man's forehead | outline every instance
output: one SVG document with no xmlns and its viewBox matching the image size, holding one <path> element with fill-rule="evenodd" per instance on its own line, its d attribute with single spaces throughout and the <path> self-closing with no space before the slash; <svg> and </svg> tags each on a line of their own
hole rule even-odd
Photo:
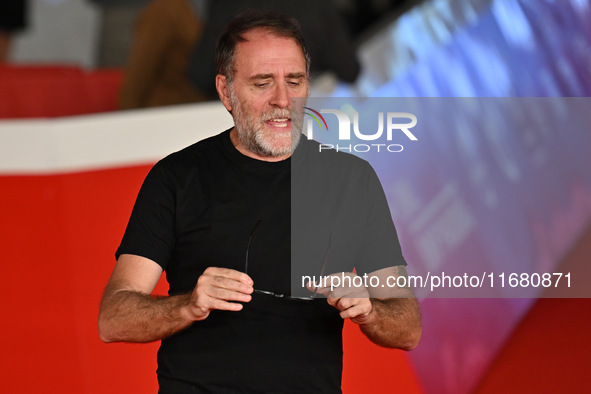
<svg viewBox="0 0 591 394">
<path fill-rule="evenodd" d="M 269 59 L 274 58 L 278 60 L 284 58 L 293 60 L 295 59 L 305 67 L 305 57 L 302 49 L 296 40 L 292 37 L 283 36 L 265 28 L 254 28 L 240 35 L 245 41 L 240 41 L 236 44 L 235 53 L 235 63 Z"/>
</svg>

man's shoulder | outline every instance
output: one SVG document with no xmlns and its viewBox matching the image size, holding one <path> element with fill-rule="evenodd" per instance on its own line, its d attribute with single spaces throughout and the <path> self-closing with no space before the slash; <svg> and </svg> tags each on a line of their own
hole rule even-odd
<svg viewBox="0 0 591 394">
<path fill-rule="evenodd" d="M 340 151 L 333 148 L 329 145 L 321 143 L 317 141 L 303 137 L 302 142 L 306 153 L 304 156 L 306 161 L 320 169 L 335 170 L 364 171 L 371 170 L 371 166 L 366 160 L 348 152 Z"/>
<path fill-rule="evenodd" d="M 170 154 L 159 161 L 157 165 L 169 168 L 174 167 L 178 167 L 193 166 L 201 160 L 210 158 L 220 153 L 223 141 L 222 141 L 227 131 L 221 133 L 198 141 L 180 150 Z"/>
<path fill-rule="evenodd" d="M 216 168 L 216 161 L 222 160 L 223 140 L 225 131 L 223 133 L 209 137 L 194 143 L 176 152 L 170 154 L 160 160 L 152 167 L 149 177 L 153 178 L 155 177 L 173 185 L 184 184 L 189 180 L 199 176 L 200 173 L 206 168 Z"/>
</svg>

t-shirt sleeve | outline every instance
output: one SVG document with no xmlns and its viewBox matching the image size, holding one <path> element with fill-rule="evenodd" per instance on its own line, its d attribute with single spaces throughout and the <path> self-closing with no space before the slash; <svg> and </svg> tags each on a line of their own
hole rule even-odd
<svg viewBox="0 0 591 394">
<path fill-rule="evenodd" d="M 156 262 L 164 269 L 171 257 L 174 249 L 175 213 L 175 191 L 171 184 L 171 179 L 168 175 L 165 167 L 160 161 L 151 170 L 144 181 L 137 198 L 127 227 L 121 243 L 116 253 L 117 258 L 122 254 L 131 254 L 145 257 Z"/>
<path fill-rule="evenodd" d="M 368 274 L 374 271 L 393 266 L 402 265 L 406 265 L 387 201 L 386 197 L 379 179 L 371 166 L 367 163 L 366 212 L 366 217 L 365 230 L 363 233 L 361 249 L 360 260 L 356 266 L 358 275 Z"/>
</svg>

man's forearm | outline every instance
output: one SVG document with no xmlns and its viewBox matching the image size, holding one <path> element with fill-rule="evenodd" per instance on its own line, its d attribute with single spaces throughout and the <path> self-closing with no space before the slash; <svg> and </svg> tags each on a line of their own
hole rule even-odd
<svg viewBox="0 0 591 394">
<path fill-rule="evenodd" d="M 102 302 L 98 321 L 100 338 L 105 342 L 149 342 L 162 339 L 175 333 L 190 325 L 192 321 L 182 314 L 182 308 L 189 304 L 190 294 L 165 297 L 155 297 L 135 291 L 121 290 L 110 294 L 106 294 Z"/>
<path fill-rule="evenodd" d="M 394 298 L 392 299 L 371 299 L 373 309 L 372 310 L 373 317 L 366 324 L 360 324 L 361 331 L 373 342 L 383 347 L 396 348 L 404 350 L 412 350 L 417 346 L 421 335 L 421 326 L 420 315 L 416 299 L 412 298 Z"/>
</svg>

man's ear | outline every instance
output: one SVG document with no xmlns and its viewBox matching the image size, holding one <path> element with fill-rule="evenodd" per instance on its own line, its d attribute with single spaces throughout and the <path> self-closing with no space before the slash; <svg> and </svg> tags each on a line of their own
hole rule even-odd
<svg viewBox="0 0 591 394">
<path fill-rule="evenodd" d="M 227 80 L 226 76 L 220 74 L 216 74 L 216 89 L 222 103 L 226 109 L 230 112 L 232 111 L 232 107 L 230 97 Z"/>
</svg>

